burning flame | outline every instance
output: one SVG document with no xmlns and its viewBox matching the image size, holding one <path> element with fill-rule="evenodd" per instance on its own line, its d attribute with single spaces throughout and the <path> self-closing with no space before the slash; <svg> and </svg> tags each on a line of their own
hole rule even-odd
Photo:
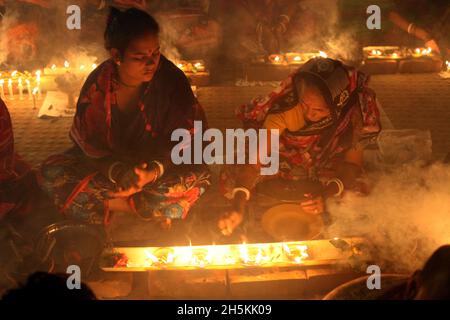
<svg viewBox="0 0 450 320">
<path fill-rule="evenodd" d="M 85 65 L 81 65 L 80 68 L 80 70 L 84 70 L 85 69 Z"/>
<path fill-rule="evenodd" d="M 12 72 L 11 75 L 13 77 L 15 77 L 17 75 L 18 71 L 16 70 Z"/>
<path fill-rule="evenodd" d="M 70 66 L 69 62 L 67 61 L 64 62 L 64 67 L 67 68 L 71 67 Z"/>
<path fill-rule="evenodd" d="M 37 70 L 35 74 L 36 74 L 36 82 L 39 83 L 41 79 L 41 70 Z"/>
<path fill-rule="evenodd" d="M 328 55 L 324 52 L 323 51 L 319 51 L 319 57 L 326 58 L 328 58 Z"/>
<path fill-rule="evenodd" d="M 51 67 L 52 70 L 56 69 L 56 65 L 54 63 Z"/>
<path fill-rule="evenodd" d="M 301 61 L 302 60 L 300 56 L 295 56 L 293 60 L 296 61 Z"/>
<path fill-rule="evenodd" d="M 375 49 L 371 51 L 371 54 L 375 56 L 379 56 L 383 54 L 382 53 L 380 50 L 375 50 Z"/>
<path fill-rule="evenodd" d="M 97 68 L 97 64 L 93 63 L 95 64 L 91 64 L 93 65 L 91 66 L 93 70 Z"/>
<path fill-rule="evenodd" d="M 300 264 L 310 256 L 307 254 L 308 247 L 300 243 L 251 244 L 244 243 L 240 245 L 204 246 L 195 246 L 190 245 L 185 247 L 155 248 L 149 248 L 145 249 L 142 258 L 129 259 L 127 267 L 158 267 L 162 268 L 173 267 L 190 267 L 201 268 L 222 266 L 260 266 L 277 264 Z"/>
</svg>

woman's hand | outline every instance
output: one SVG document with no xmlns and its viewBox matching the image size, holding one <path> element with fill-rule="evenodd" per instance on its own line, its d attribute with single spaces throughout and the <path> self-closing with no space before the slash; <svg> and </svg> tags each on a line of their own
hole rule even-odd
<svg viewBox="0 0 450 320">
<path fill-rule="evenodd" d="M 142 163 L 134 168 L 134 172 L 138 178 L 137 181 L 137 186 L 142 189 L 147 184 L 155 182 L 158 176 L 158 172 L 157 169 L 150 169 L 147 163 Z"/>
<path fill-rule="evenodd" d="M 222 234 L 226 236 L 230 236 L 238 226 L 242 223 L 243 219 L 243 214 L 244 213 L 233 210 L 224 213 L 220 218 L 217 225 Z"/>
<path fill-rule="evenodd" d="M 133 168 L 128 168 L 119 173 L 119 177 L 117 181 L 118 191 L 112 194 L 113 197 L 128 197 L 132 195 L 141 191 L 146 185 L 155 181 L 157 177 L 158 173 L 156 169 L 148 169 L 148 166 L 145 162 Z"/>
<path fill-rule="evenodd" d="M 428 48 L 430 48 L 435 52 L 439 54 L 440 53 L 440 49 L 437 43 L 434 39 L 432 39 L 430 40 L 425 42 L 425 46 Z"/>
<path fill-rule="evenodd" d="M 305 212 L 309 214 L 318 215 L 324 213 L 325 209 L 324 200 L 322 196 L 315 196 L 315 197 L 310 194 L 306 195 L 308 199 L 308 200 L 303 201 L 300 203 L 301 207 Z"/>
<path fill-rule="evenodd" d="M 235 198 L 233 200 L 233 205 L 231 209 L 222 214 L 218 221 L 217 225 L 222 234 L 229 237 L 242 222 L 244 218 L 244 214 L 247 202 L 245 192 L 240 191 L 235 194 Z"/>
</svg>

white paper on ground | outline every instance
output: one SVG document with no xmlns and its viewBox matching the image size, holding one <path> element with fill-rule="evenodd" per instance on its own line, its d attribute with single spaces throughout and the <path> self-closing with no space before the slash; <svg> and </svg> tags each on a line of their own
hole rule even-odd
<svg viewBox="0 0 450 320">
<path fill-rule="evenodd" d="M 443 71 L 439 73 L 440 77 L 446 79 L 450 79 L 450 71 Z"/>
<path fill-rule="evenodd" d="M 73 117 L 75 109 L 68 110 L 68 97 L 66 93 L 59 91 L 48 91 L 45 96 L 45 99 L 40 109 L 38 114 L 38 118 L 45 117 Z M 75 97 L 74 101 L 77 102 L 77 97 Z"/>
</svg>

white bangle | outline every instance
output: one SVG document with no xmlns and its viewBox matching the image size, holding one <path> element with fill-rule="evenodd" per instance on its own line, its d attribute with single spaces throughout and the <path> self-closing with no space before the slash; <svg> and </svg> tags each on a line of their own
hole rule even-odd
<svg viewBox="0 0 450 320">
<path fill-rule="evenodd" d="M 117 182 L 117 181 L 113 179 L 112 175 L 112 171 L 113 171 L 115 167 L 122 164 L 123 163 L 118 161 L 114 163 L 109 167 L 108 172 L 108 178 L 112 183 L 116 184 Z"/>
<path fill-rule="evenodd" d="M 286 19 L 288 24 L 290 21 L 290 17 L 289 16 L 285 14 L 282 14 L 278 17 L 282 17 Z"/>
<path fill-rule="evenodd" d="M 240 191 L 244 192 L 246 195 L 246 200 L 248 201 L 250 198 L 251 193 L 250 192 L 247 188 L 241 187 L 237 187 L 239 188 L 234 188 L 232 192 L 232 199 L 236 198 L 235 197 L 235 194 Z"/>
<path fill-rule="evenodd" d="M 341 196 L 345 188 L 343 183 L 340 179 L 336 178 L 330 179 L 332 180 L 327 181 L 326 186 L 334 182 L 338 187 L 338 191 L 334 196 L 338 197 Z"/>
<path fill-rule="evenodd" d="M 164 168 L 163 164 L 158 161 L 155 160 L 151 162 L 155 164 L 158 166 L 159 170 L 159 174 L 157 178 L 158 179 L 163 176 L 164 172 Z"/>
</svg>

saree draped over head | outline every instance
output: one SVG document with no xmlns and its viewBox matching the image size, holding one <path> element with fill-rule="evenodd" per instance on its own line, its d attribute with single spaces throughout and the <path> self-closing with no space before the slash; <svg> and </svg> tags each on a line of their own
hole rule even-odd
<svg viewBox="0 0 450 320">
<path fill-rule="evenodd" d="M 188 81 L 183 72 L 162 55 L 160 63 L 152 81 L 146 84 L 138 104 L 136 112 L 125 114 L 120 111 L 117 105 L 116 92 L 119 86 L 116 66 L 112 60 L 107 60 L 91 73 L 81 91 L 73 124 L 70 135 L 76 146 L 64 154 L 49 158 L 41 169 L 43 187 L 55 200 L 62 212 L 75 218 L 95 223 L 101 218 L 106 224 L 109 217 L 107 205 L 108 195 L 115 187 L 107 178 L 89 168 L 83 159 L 110 157 L 136 165 L 143 161 L 157 160 L 164 164 L 165 170 L 164 176 L 153 185 L 147 185 L 144 190 L 128 198 L 131 207 L 142 217 L 165 216 L 171 218 L 184 218 L 193 204 L 205 190 L 209 176 L 205 166 L 173 166 L 170 157 L 172 147 L 177 143 L 170 140 L 173 130 L 180 128 L 186 129 L 193 133 L 194 121 L 201 121 L 207 126 L 204 111 L 193 94 Z"/>
<path fill-rule="evenodd" d="M 4 102 L 0 98 L 0 220 L 9 213 L 23 207 L 27 199 L 26 194 L 32 189 L 27 187 L 29 182 L 31 188 L 31 167 L 20 158 L 14 151 L 14 139 L 11 119 L 7 108 Z"/>
<path fill-rule="evenodd" d="M 313 180 L 320 180 L 333 177 L 337 164 L 342 161 L 346 151 L 355 147 L 364 148 L 375 142 L 377 136 L 381 129 L 379 114 L 379 105 L 374 92 L 368 86 L 368 77 L 351 67 L 344 65 L 337 60 L 318 58 L 309 61 L 281 83 L 279 87 L 264 98 L 258 97 L 248 104 L 237 107 L 236 114 L 246 128 L 262 128 L 266 117 L 270 114 L 281 113 L 291 109 L 298 105 L 300 99 L 295 88 L 295 79 L 305 77 L 314 78 L 322 84 L 321 90 L 325 98 L 332 107 L 330 116 L 318 122 L 312 123 L 306 122 L 305 126 L 296 132 L 284 131 L 280 136 L 279 154 L 280 158 L 280 169 L 277 176 L 285 179 L 300 180 L 308 179 Z M 224 184 L 225 192 L 231 188 L 234 182 L 230 171 L 225 170 L 221 178 Z"/>
</svg>

